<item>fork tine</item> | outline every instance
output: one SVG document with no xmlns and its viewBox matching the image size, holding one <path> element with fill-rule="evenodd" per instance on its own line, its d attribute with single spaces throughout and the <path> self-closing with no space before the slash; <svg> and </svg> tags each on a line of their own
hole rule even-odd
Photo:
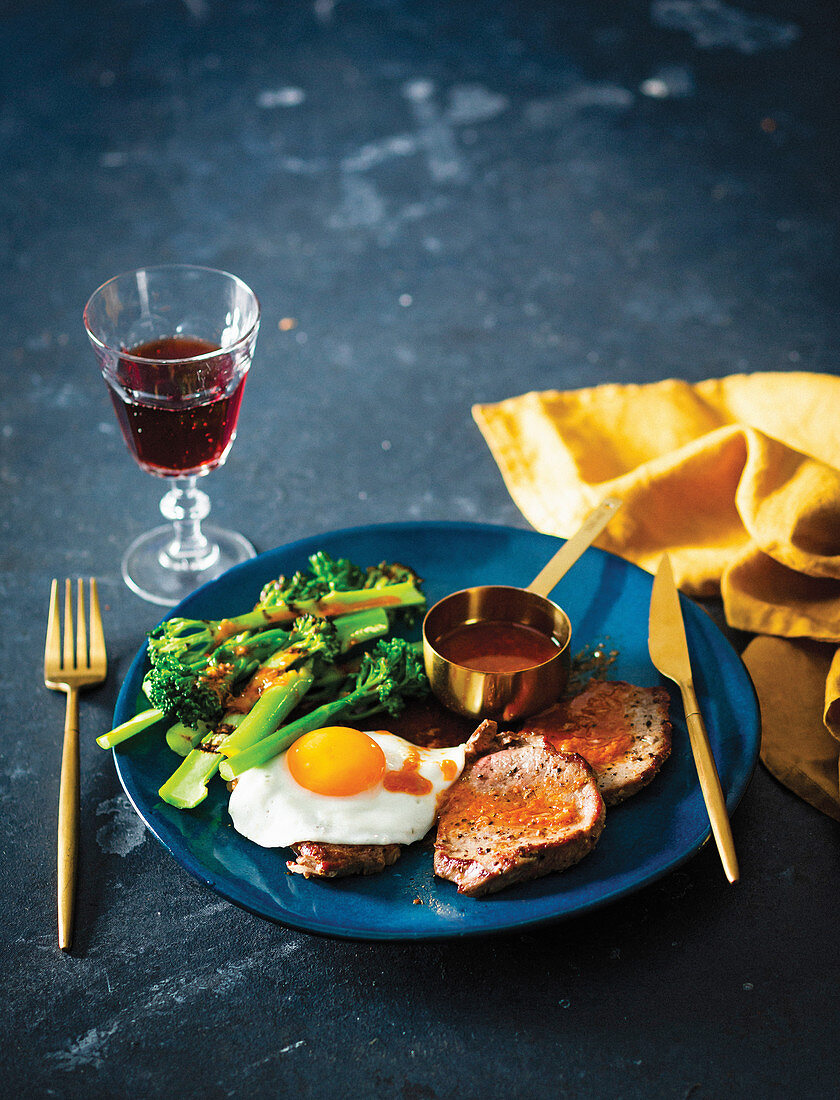
<svg viewBox="0 0 840 1100">
<path fill-rule="evenodd" d="M 58 579 L 53 579 L 51 583 L 50 599 L 45 649 L 45 675 L 47 667 L 51 666 L 53 670 L 60 664 L 60 620 L 58 602 Z"/>
<path fill-rule="evenodd" d="M 65 582 L 64 634 L 63 639 L 63 668 L 72 670 L 74 666 L 74 641 L 72 591 L 71 581 L 68 577 Z"/>
<path fill-rule="evenodd" d="M 87 631 L 86 627 L 84 583 L 82 579 L 78 577 L 77 586 L 77 619 L 76 642 L 76 666 L 78 670 L 88 666 Z"/>
<path fill-rule="evenodd" d="M 97 578 L 90 578 L 90 654 L 91 664 L 95 667 L 101 667 L 103 675 L 106 667 L 106 652 L 102 620 L 98 592 Z"/>
</svg>

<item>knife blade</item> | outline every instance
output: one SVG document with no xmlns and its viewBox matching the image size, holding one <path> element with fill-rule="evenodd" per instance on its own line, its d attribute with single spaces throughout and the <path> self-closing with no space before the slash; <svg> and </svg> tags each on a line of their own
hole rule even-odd
<svg viewBox="0 0 840 1100">
<path fill-rule="evenodd" d="M 659 672 L 678 686 L 682 697 L 690 743 L 713 834 L 727 878 L 732 884 L 739 880 L 739 869 L 732 834 L 720 781 L 708 736 L 695 691 L 685 628 L 677 590 L 669 557 L 664 554 L 654 579 L 651 597 L 649 624 L 649 651 L 652 662 Z"/>
</svg>

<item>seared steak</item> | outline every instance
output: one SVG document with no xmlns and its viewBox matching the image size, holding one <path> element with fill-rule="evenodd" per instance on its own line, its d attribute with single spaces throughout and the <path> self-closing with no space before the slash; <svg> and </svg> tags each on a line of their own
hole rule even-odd
<svg viewBox="0 0 840 1100">
<path fill-rule="evenodd" d="M 622 681 L 592 680 L 579 694 L 564 700 L 524 723 L 520 736 L 527 738 L 534 734 L 546 738 L 557 750 L 578 753 L 592 766 L 601 793 L 608 807 L 622 801 L 649 783 L 670 754 L 672 726 L 668 716 L 669 694 L 664 688 L 638 687 Z"/>
<path fill-rule="evenodd" d="M 308 841 L 292 846 L 297 858 L 287 862 L 287 868 L 306 877 L 319 877 L 330 878 L 361 874 L 366 875 L 380 872 L 395 862 L 401 854 L 401 846 L 397 844 L 379 845 L 355 845 L 333 844 Z"/>
<path fill-rule="evenodd" d="M 595 845 L 604 826 L 605 808 L 591 769 L 579 755 L 560 752 L 543 738 L 534 736 L 523 742 L 516 734 L 498 734 L 494 722 L 483 722 L 468 743 L 469 760 L 459 780 L 451 787 L 440 811 L 434 853 L 434 874 L 456 884 L 460 893 L 475 897 L 499 891 L 507 886 L 568 868 L 586 855 Z"/>
</svg>

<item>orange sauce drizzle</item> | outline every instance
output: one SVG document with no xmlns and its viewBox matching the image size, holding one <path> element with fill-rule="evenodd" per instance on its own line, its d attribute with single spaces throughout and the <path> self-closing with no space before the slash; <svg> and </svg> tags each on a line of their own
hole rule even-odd
<svg viewBox="0 0 840 1100">
<path fill-rule="evenodd" d="M 386 790 L 395 793 L 404 793 L 414 795 L 427 795 L 432 791 L 433 785 L 430 780 L 419 774 L 421 759 L 420 753 L 414 750 L 409 750 L 406 755 L 401 768 L 396 771 L 387 772 L 383 780 L 383 785 Z"/>
<path fill-rule="evenodd" d="M 217 628 L 215 636 L 215 643 L 219 644 L 231 636 L 237 633 L 237 629 L 234 623 L 229 619 L 225 618 L 220 621 Z"/>
<path fill-rule="evenodd" d="M 399 604 L 399 598 L 378 589 L 379 595 L 372 595 L 369 599 L 353 603 L 352 612 L 382 607 L 393 606 Z M 343 613 L 348 610 L 347 605 L 338 601 L 334 601 L 328 595 L 317 602 L 317 613 L 327 617 Z"/>
<path fill-rule="evenodd" d="M 230 699 L 226 705 L 226 710 L 238 713 L 246 713 L 250 711 L 263 692 L 268 688 L 283 681 L 287 676 L 287 669 L 279 668 L 262 668 L 257 671 L 240 693 Z"/>
<path fill-rule="evenodd" d="M 451 782 L 455 780 L 458 775 L 458 766 L 455 760 L 443 759 L 439 763 L 443 779 L 447 782 Z"/>
<path fill-rule="evenodd" d="M 573 798 L 558 791 L 549 792 L 547 797 L 524 790 L 519 798 L 495 794 L 490 791 L 460 790 L 457 786 L 452 789 L 446 804 L 446 811 L 450 818 L 457 820 L 459 813 L 463 813 L 464 820 L 471 831 L 489 830 L 508 831 L 512 834 L 527 832 L 529 835 L 571 825 L 580 820 L 580 809 Z"/>
<path fill-rule="evenodd" d="M 627 727 L 623 699 L 618 694 L 596 698 L 577 698 L 553 708 L 528 727 L 544 734 L 553 746 L 559 751 L 579 753 L 594 769 L 607 767 L 629 750 L 633 744 L 633 737 Z"/>
</svg>

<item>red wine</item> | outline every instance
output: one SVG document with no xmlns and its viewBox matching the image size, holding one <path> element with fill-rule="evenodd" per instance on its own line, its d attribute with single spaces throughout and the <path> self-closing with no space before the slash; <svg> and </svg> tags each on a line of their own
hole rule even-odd
<svg viewBox="0 0 840 1100">
<path fill-rule="evenodd" d="M 154 361 L 146 363 L 126 358 L 121 359 L 118 368 L 120 388 L 109 387 L 117 416 L 127 444 L 141 466 L 151 473 L 164 476 L 204 473 L 218 466 L 224 459 L 233 440 L 246 377 L 237 373 L 233 357 L 228 354 L 211 355 L 221 350 L 218 345 L 196 337 L 172 336 L 159 338 L 125 350 L 128 355 Z"/>
</svg>

